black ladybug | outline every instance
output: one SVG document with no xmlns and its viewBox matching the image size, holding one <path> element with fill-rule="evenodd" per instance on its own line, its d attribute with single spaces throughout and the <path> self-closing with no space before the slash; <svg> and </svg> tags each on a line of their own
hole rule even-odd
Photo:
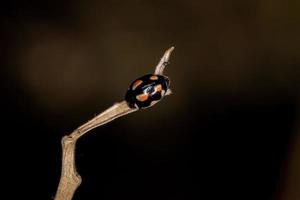
<svg viewBox="0 0 300 200">
<path fill-rule="evenodd" d="M 135 109 L 144 109 L 154 105 L 158 102 L 165 96 L 171 94 L 170 86 L 170 82 L 168 77 L 163 75 L 164 68 L 169 64 L 169 58 L 171 53 L 174 49 L 174 47 L 170 47 L 164 54 L 157 66 L 156 66 L 154 74 L 148 74 L 141 77 L 133 81 L 130 85 L 125 95 L 125 99 L 129 107 Z"/>
<path fill-rule="evenodd" d="M 133 81 L 130 85 L 125 96 L 125 99 L 130 107 L 133 108 L 143 109 L 149 107 L 153 105 L 159 101 L 166 95 L 167 95 L 171 92 L 169 88 L 170 84 L 169 78 L 163 75 L 151 74 L 147 74 Z"/>
</svg>

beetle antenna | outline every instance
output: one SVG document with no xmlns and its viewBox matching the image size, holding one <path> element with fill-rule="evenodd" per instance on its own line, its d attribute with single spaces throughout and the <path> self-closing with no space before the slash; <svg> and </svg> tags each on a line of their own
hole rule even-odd
<svg viewBox="0 0 300 200">
<path fill-rule="evenodd" d="M 164 69 L 169 63 L 169 59 L 171 54 L 174 49 L 174 47 L 169 48 L 167 51 L 166 50 L 163 56 L 156 67 L 155 70 L 154 74 L 161 75 L 163 74 Z"/>
</svg>

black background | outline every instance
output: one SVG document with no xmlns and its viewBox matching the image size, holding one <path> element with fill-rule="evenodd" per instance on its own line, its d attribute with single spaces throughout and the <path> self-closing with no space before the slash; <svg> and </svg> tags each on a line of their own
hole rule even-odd
<svg viewBox="0 0 300 200">
<path fill-rule="evenodd" d="M 59 181 L 61 152 L 60 138 L 114 103 L 122 99 L 130 82 L 141 75 L 151 72 L 166 49 L 174 45 L 175 49 L 165 73 L 170 77 L 173 94 L 152 108 L 125 116 L 90 132 L 78 141 L 76 152 L 77 167 L 84 181 L 75 194 L 74 199 L 253 199 L 289 199 L 282 194 L 291 145 L 297 129 L 297 110 L 299 106 L 300 26 L 299 1 L 264 0 L 196 1 L 71 1 L 10 1 L 1 6 L 1 61 L 2 147 L 4 174 L 10 177 L 2 181 L 14 192 L 9 192 L 11 198 L 53 199 Z"/>
</svg>

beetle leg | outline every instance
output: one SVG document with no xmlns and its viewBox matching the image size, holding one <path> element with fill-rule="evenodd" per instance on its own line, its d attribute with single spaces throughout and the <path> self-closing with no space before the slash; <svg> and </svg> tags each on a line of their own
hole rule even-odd
<svg viewBox="0 0 300 200">
<path fill-rule="evenodd" d="M 162 75 L 165 67 L 166 66 L 169 64 L 169 60 L 171 53 L 174 49 L 174 47 L 172 47 L 168 49 L 164 54 L 157 66 L 156 66 L 154 74 L 161 75 Z"/>
</svg>

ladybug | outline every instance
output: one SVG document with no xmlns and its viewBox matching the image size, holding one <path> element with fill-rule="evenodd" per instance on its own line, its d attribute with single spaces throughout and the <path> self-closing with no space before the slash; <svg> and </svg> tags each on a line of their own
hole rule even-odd
<svg viewBox="0 0 300 200">
<path fill-rule="evenodd" d="M 170 81 L 168 77 L 163 75 L 157 74 L 147 74 L 133 81 L 130 85 L 126 93 L 125 98 L 125 99 L 127 103 L 130 108 L 144 109 L 149 107 L 152 106 L 158 102 L 166 95 L 170 94 L 171 90 L 169 89 L 170 83 Z"/>
</svg>

